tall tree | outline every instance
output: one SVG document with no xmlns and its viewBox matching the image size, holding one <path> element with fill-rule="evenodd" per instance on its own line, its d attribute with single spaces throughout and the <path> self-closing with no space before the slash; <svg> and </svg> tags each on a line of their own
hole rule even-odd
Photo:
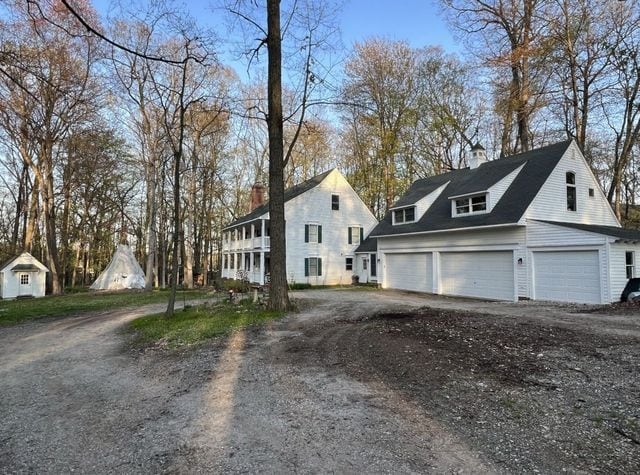
<svg viewBox="0 0 640 475">
<path fill-rule="evenodd" d="M 529 150 L 534 146 L 532 124 L 535 113 L 543 106 L 549 75 L 546 62 L 549 51 L 546 11 L 549 7 L 549 0 L 497 0 L 489 2 L 482 0 L 441 0 L 447 11 L 452 24 L 466 35 L 469 47 L 494 70 L 495 86 L 498 92 L 496 106 L 498 112 L 502 119 L 501 155 L 509 155 L 515 152 Z"/>
</svg>

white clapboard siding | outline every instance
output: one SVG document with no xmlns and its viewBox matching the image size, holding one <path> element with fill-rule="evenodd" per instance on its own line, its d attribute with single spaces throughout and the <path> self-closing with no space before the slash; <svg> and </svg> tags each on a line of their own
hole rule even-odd
<svg viewBox="0 0 640 475">
<path fill-rule="evenodd" d="M 543 220 L 614 226 L 619 226 L 617 219 L 584 158 L 575 143 L 569 147 L 539 191 L 525 214 L 526 218 Z M 568 211 L 566 205 L 566 172 L 575 172 L 577 199 L 577 211 Z M 589 188 L 594 189 L 594 197 L 589 197 Z"/>
<path fill-rule="evenodd" d="M 338 170 L 334 170 L 317 186 L 285 203 L 287 259 L 287 276 L 289 281 L 322 285 L 351 284 L 353 271 L 346 271 L 346 257 L 353 257 L 355 267 L 356 261 L 354 252 L 360 243 L 348 243 L 348 226 L 358 226 L 363 228 L 365 238 L 377 223 L 376 219 Z M 308 277 L 304 275 L 304 259 L 310 257 L 322 257 L 322 277 Z M 305 243 L 305 224 L 318 224 L 322 226 L 322 244 Z M 331 194 L 339 194 L 339 210 L 331 210 Z"/>
</svg>

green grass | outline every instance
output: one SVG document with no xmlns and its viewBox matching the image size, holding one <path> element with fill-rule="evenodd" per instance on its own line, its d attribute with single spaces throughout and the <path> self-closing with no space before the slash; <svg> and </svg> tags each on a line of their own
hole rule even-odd
<svg viewBox="0 0 640 475">
<path fill-rule="evenodd" d="M 168 318 L 161 314 L 145 316 L 130 322 L 128 329 L 134 333 L 133 344 L 137 346 L 150 346 L 156 344 L 165 344 L 171 348 L 198 343 L 218 336 L 227 334 L 234 330 L 244 328 L 282 317 L 284 313 L 265 309 L 254 304 L 247 299 L 236 304 L 225 301 L 192 307 L 177 311 L 173 316 Z"/>
<path fill-rule="evenodd" d="M 121 291 L 119 292 L 99 292 L 77 293 L 60 296 L 51 296 L 42 298 L 0 301 L 0 326 L 11 325 L 27 320 L 49 317 L 62 316 L 90 311 L 95 311 L 143 305 L 147 304 L 168 302 L 169 291 L 153 291 L 149 292 L 137 291 Z M 207 297 L 209 292 L 200 290 L 192 291 L 178 291 L 176 301 L 190 300 Z"/>
</svg>

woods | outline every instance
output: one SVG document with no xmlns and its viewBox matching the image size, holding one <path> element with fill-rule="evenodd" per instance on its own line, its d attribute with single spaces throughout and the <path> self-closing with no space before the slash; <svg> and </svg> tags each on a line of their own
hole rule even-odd
<svg viewBox="0 0 640 475">
<path fill-rule="evenodd" d="M 229 32 L 214 31 L 171 3 L 150 3 L 147 10 L 115 11 L 111 17 L 101 16 L 89 0 L 68 3 L 99 35 L 90 32 L 61 2 L 53 0 L 0 1 L 0 262 L 24 249 L 41 259 L 50 270 L 49 291 L 54 294 L 89 284 L 107 264 L 117 243 L 129 241 L 145 271 L 147 287 L 212 285 L 220 265 L 222 227 L 248 211 L 249 191 L 254 181 L 268 182 L 270 194 L 273 280 L 279 307 L 287 307 L 282 190 L 333 167 L 339 167 L 370 209 L 379 219 L 415 179 L 466 166 L 465 151 L 479 141 L 494 159 L 568 138 L 576 139 L 620 221 L 640 227 L 638 169 L 640 125 L 640 6 L 635 2 L 571 0 L 440 0 L 441 13 L 464 47 L 461 53 L 452 53 L 437 45 L 412 46 L 406 41 L 374 36 L 342 47 L 336 25 L 340 12 L 329 2 L 266 0 L 262 2 L 228 1 L 209 13 L 227 20 Z M 234 48 L 242 64 L 225 64 L 222 52 Z"/>
</svg>

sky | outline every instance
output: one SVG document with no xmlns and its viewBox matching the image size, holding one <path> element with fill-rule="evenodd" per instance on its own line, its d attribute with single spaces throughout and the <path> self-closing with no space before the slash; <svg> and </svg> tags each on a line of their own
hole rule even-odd
<svg viewBox="0 0 640 475">
<path fill-rule="evenodd" d="M 444 20 L 439 13 L 439 8 L 430 0 L 346 0 L 341 21 L 342 34 L 345 45 L 350 46 L 355 42 L 373 36 L 380 36 L 395 40 L 406 40 L 414 47 L 422 47 L 428 45 L 441 45 L 446 50 L 452 52 L 459 49 Z"/>
<path fill-rule="evenodd" d="M 352 47 L 355 42 L 374 36 L 378 36 L 394 40 L 407 40 L 412 47 L 419 47 L 435 45 L 441 45 L 446 51 L 455 52 L 460 50 L 460 46 L 456 43 L 434 0 L 343 0 L 344 4 L 339 21 L 344 45 L 348 48 Z M 220 4 L 220 0 L 184 0 L 187 9 L 197 18 L 205 23 L 216 24 L 221 12 L 214 12 L 210 5 L 214 3 Z M 101 14 L 105 14 L 113 0 L 94 0 L 93 3 Z M 145 0 L 137 0 L 143 4 Z"/>
</svg>

